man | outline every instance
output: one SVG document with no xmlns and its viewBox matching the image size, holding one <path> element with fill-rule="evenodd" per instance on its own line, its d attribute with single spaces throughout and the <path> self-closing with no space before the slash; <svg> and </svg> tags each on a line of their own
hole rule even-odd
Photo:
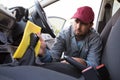
<svg viewBox="0 0 120 80">
<path fill-rule="evenodd" d="M 102 47 L 102 42 L 98 33 L 92 28 L 94 19 L 94 13 L 91 7 L 87 6 L 83 6 L 83 7 L 78 8 L 76 13 L 73 15 L 72 19 L 74 20 L 73 25 L 70 26 L 68 30 L 64 30 L 60 32 L 58 37 L 56 37 L 56 40 L 51 50 L 46 49 L 46 45 L 43 39 L 40 36 L 41 45 L 40 54 L 39 52 L 40 59 L 41 61 L 47 63 L 45 62 L 50 62 L 59 61 L 63 52 L 64 52 L 64 54 L 71 57 L 78 62 L 85 66 L 91 66 L 95 67 L 100 64 L 100 59 Z M 64 61 L 61 61 L 61 63 L 67 63 L 67 64 L 69 63 L 64 60 Z"/>
</svg>

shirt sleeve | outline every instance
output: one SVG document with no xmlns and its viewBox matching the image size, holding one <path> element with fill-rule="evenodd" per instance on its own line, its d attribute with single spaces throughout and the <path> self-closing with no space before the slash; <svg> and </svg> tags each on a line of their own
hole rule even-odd
<svg viewBox="0 0 120 80">
<path fill-rule="evenodd" d="M 39 57 L 42 59 L 39 59 L 43 62 L 46 62 L 59 61 L 61 57 L 62 53 L 63 52 L 65 47 L 64 36 L 64 31 L 63 31 L 58 34 L 60 35 L 56 37 L 55 42 L 53 45 L 54 46 L 50 46 L 52 47 L 50 50 L 46 49 L 45 55 L 43 57 Z"/>
<path fill-rule="evenodd" d="M 39 57 L 41 61 L 42 62 L 46 63 L 47 62 L 52 62 L 52 58 L 48 49 L 46 49 L 46 52 L 44 56 L 40 57 Z"/>
<path fill-rule="evenodd" d="M 86 61 L 87 65 L 87 66 L 91 66 L 95 67 L 99 65 L 100 63 L 101 58 L 102 46 L 102 41 L 100 37 L 98 36 L 94 36 L 90 41 L 89 45 L 89 49 Z"/>
</svg>

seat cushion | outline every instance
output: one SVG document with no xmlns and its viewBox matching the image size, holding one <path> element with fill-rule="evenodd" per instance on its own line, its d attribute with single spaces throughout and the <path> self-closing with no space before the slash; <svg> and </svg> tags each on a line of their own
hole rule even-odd
<svg viewBox="0 0 120 80">
<path fill-rule="evenodd" d="M 4 66 L 2 67 L 0 67 L 0 75 L 2 75 L 6 77 L 11 78 L 14 80 L 77 80 L 77 79 L 67 75 L 63 74 L 50 70 L 39 67 L 31 66 L 18 66 L 14 67 L 6 66 L 8 67 Z"/>
</svg>

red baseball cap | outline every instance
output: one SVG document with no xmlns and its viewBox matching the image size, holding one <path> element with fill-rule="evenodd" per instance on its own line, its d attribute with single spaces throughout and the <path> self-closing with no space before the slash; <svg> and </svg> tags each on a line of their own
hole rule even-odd
<svg viewBox="0 0 120 80">
<path fill-rule="evenodd" d="M 74 14 L 72 18 L 76 18 L 80 20 L 85 23 L 89 23 L 93 21 L 94 21 L 94 13 L 91 7 L 87 6 L 83 6 L 83 7 L 78 8 L 76 13 Z"/>
</svg>

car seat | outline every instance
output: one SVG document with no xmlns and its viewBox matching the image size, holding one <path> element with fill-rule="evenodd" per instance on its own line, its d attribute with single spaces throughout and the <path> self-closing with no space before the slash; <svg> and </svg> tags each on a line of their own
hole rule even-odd
<svg viewBox="0 0 120 80">
<path fill-rule="evenodd" d="M 112 17 L 108 22 L 105 27 L 101 33 L 101 36 L 103 40 L 103 44 L 105 45 L 109 35 L 111 31 L 111 29 L 115 24 L 117 20 L 120 15 L 120 7 L 118 10 Z"/>
<path fill-rule="evenodd" d="M 108 22 L 100 35 L 103 41 L 103 51 L 102 55 L 101 64 L 104 64 L 107 69 L 109 73 L 109 79 L 108 78 L 108 74 L 105 68 L 104 70 L 103 70 L 99 73 L 103 75 L 99 77 L 105 77 L 101 79 L 100 80 L 120 80 L 120 70 L 119 72 L 120 64 L 119 65 L 120 57 L 120 42 L 119 44 L 120 39 L 119 34 L 120 36 L 120 7 L 118 10 L 112 17 Z M 91 72 L 89 68 L 90 67 L 88 67 L 85 72 L 86 72 L 84 76 L 87 79 L 85 80 L 99 80 L 98 78 L 95 79 L 96 75 L 93 75 L 97 72 L 92 72 L 91 74 Z M 92 71 L 94 71 L 93 69 Z"/>
<path fill-rule="evenodd" d="M 110 75 L 110 80 L 120 80 L 120 70 L 119 72 L 120 65 L 119 60 L 120 62 L 120 42 L 119 44 L 120 39 L 119 34 L 120 36 L 120 9 L 118 9 L 118 10 L 114 15 L 109 21 L 106 25 L 104 29 L 101 34 L 101 37 L 103 40 L 104 47 L 103 48 L 102 60 L 101 63 L 105 64 L 105 65 L 107 68 Z"/>
</svg>

